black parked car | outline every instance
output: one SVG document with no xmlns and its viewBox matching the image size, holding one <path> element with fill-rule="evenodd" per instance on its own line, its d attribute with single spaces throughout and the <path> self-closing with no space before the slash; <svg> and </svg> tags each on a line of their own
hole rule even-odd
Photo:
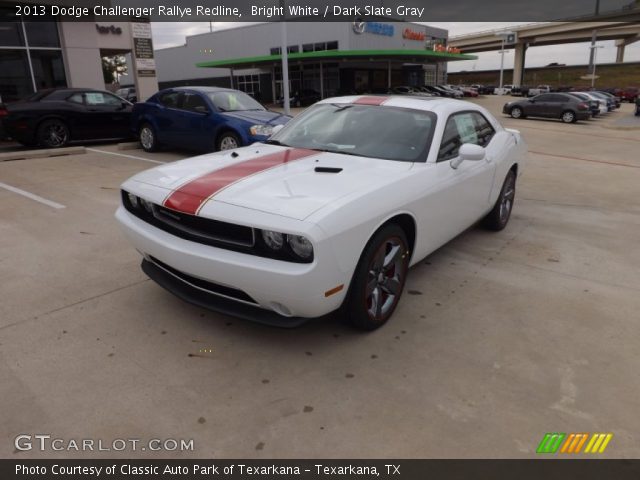
<svg viewBox="0 0 640 480">
<path fill-rule="evenodd" d="M 40 91 L 22 101 L 0 106 L 0 116 L 3 120 L 3 125 L 7 135 L 25 146 L 40 146 L 48 148 L 63 147 L 72 141 L 83 140 L 127 138 L 131 136 L 130 127 L 131 103 L 107 91 L 73 88 L 61 88 Z"/>
<path fill-rule="evenodd" d="M 530 116 L 535 117 L 558 118 L 567 123 L 573 123 L 579 120 L 588 120 L 591 116 L 591 111 L 588 103 L 574 96 L 564 93 L 549 93 L 535 96 L 527 100 L 522 100 L 506 103 L 503 108 L 503 113 L 507 114 L 516 119 L 523 118 Z"/>
</svg>

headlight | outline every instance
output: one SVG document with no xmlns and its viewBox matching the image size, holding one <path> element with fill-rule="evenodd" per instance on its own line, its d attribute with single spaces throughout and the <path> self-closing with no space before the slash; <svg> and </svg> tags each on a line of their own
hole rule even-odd
<svg viewBox="0 0 640 480">
<path fill-rule="evenodd" d="M 262 230 L 262 237 L 265 243 L 270 249 L 275 250 L 279 250 L 283 247 L 284 243 L 284 236 L 282 233 L 266 230 Z"/>
<path fill-rule="evenodd" d="M 268 136 L 272 135 L 273 131 L 273 126 L 269 125 L 252 125 L 249 130 L 252 136 L 260 135 L 263 136 Z"/>
<path fill-rule="evenodd" d="M 139 200 L 142 205 L 147 212 L 151 213 L 152 211 L 152 203 L 142 198 L 139 198 Z"/>
<path fill-rule="evenodd" d="M 130 193 L 127 193 L 128 198 L 129 202 L 133 208 L 138 208 L 138 197 Z"/>
<path fill-rule="evenodd" d="M 287 238 L 288 243 L 295 255 L 296 255 L 302 259 L 309 259 L 313 254 L 313 248 L 311 243 L 304 236 L 296 235 L 288 235 Z"/>
</svg>

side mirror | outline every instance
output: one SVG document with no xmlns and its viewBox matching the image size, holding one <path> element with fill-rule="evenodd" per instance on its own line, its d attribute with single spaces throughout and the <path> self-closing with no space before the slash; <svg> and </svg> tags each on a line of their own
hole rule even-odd
<svg viewBox="0 0 640 480">
<path fill-rule="evenodd" d="M 194 111 L 204 114 L 208 113 L 208 111 L 207 107 L 202 105 L 199 105 L 194 107 Z"/>
<path fill-rule="evenodd" d="M 485 159 L 485 149 L 478 145 L 466 143 L 460 147 L 458 156 L 452 160 L 451 160 L 450 164 L 452 168 L 457 169 L 460 164 L 464 161 L 479 161 Z"/>
</svg>

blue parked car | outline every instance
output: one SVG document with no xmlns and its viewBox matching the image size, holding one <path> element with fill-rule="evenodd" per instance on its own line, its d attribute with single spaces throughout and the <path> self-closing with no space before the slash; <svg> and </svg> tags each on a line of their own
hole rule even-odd
<svg viewBox="0 0 640 480">
<path fill-rule="evenodd" d="M 286 124 L 292 118 L 286 115 L 270 111 L 247 94 L 237 90 L 212 87 L 178 87 L 163 90 L 150 97 L 147 101 L 135 104 L 131 116 L 131 127 L 144 150 L 151 152 L 164 145 L 204 151 L 226 150 L 266 140 L 273 132 L 274 126 Z"/>
</svg>

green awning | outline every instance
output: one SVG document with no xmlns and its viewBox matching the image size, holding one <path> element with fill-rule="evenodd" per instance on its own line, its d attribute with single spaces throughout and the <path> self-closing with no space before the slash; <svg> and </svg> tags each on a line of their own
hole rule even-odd
<svg viewBox="0 0 640 480">
<path fill-rule="evenodd" d="M 430 60 L 437 61 L 476 60 L 478 56 L 445 52 L 438 52 L 430 50 L 417 50 L 393 49 L 391 50 L 330 50 L 296 53 L 289 53 L 287 58 L 291 61 L 304 60 L 329 60 L 338 61 L 344 59 L 353 59 L 366 58 L 383 61 L 401 61 L 407 63 L 419 63 Z M 234 68 L 239 67 L 250 68 L 255 66 L 280 63 L 282 55 L 260 56 L 200 62 L 195 66 L 206 68 Z"/>
</svg>

